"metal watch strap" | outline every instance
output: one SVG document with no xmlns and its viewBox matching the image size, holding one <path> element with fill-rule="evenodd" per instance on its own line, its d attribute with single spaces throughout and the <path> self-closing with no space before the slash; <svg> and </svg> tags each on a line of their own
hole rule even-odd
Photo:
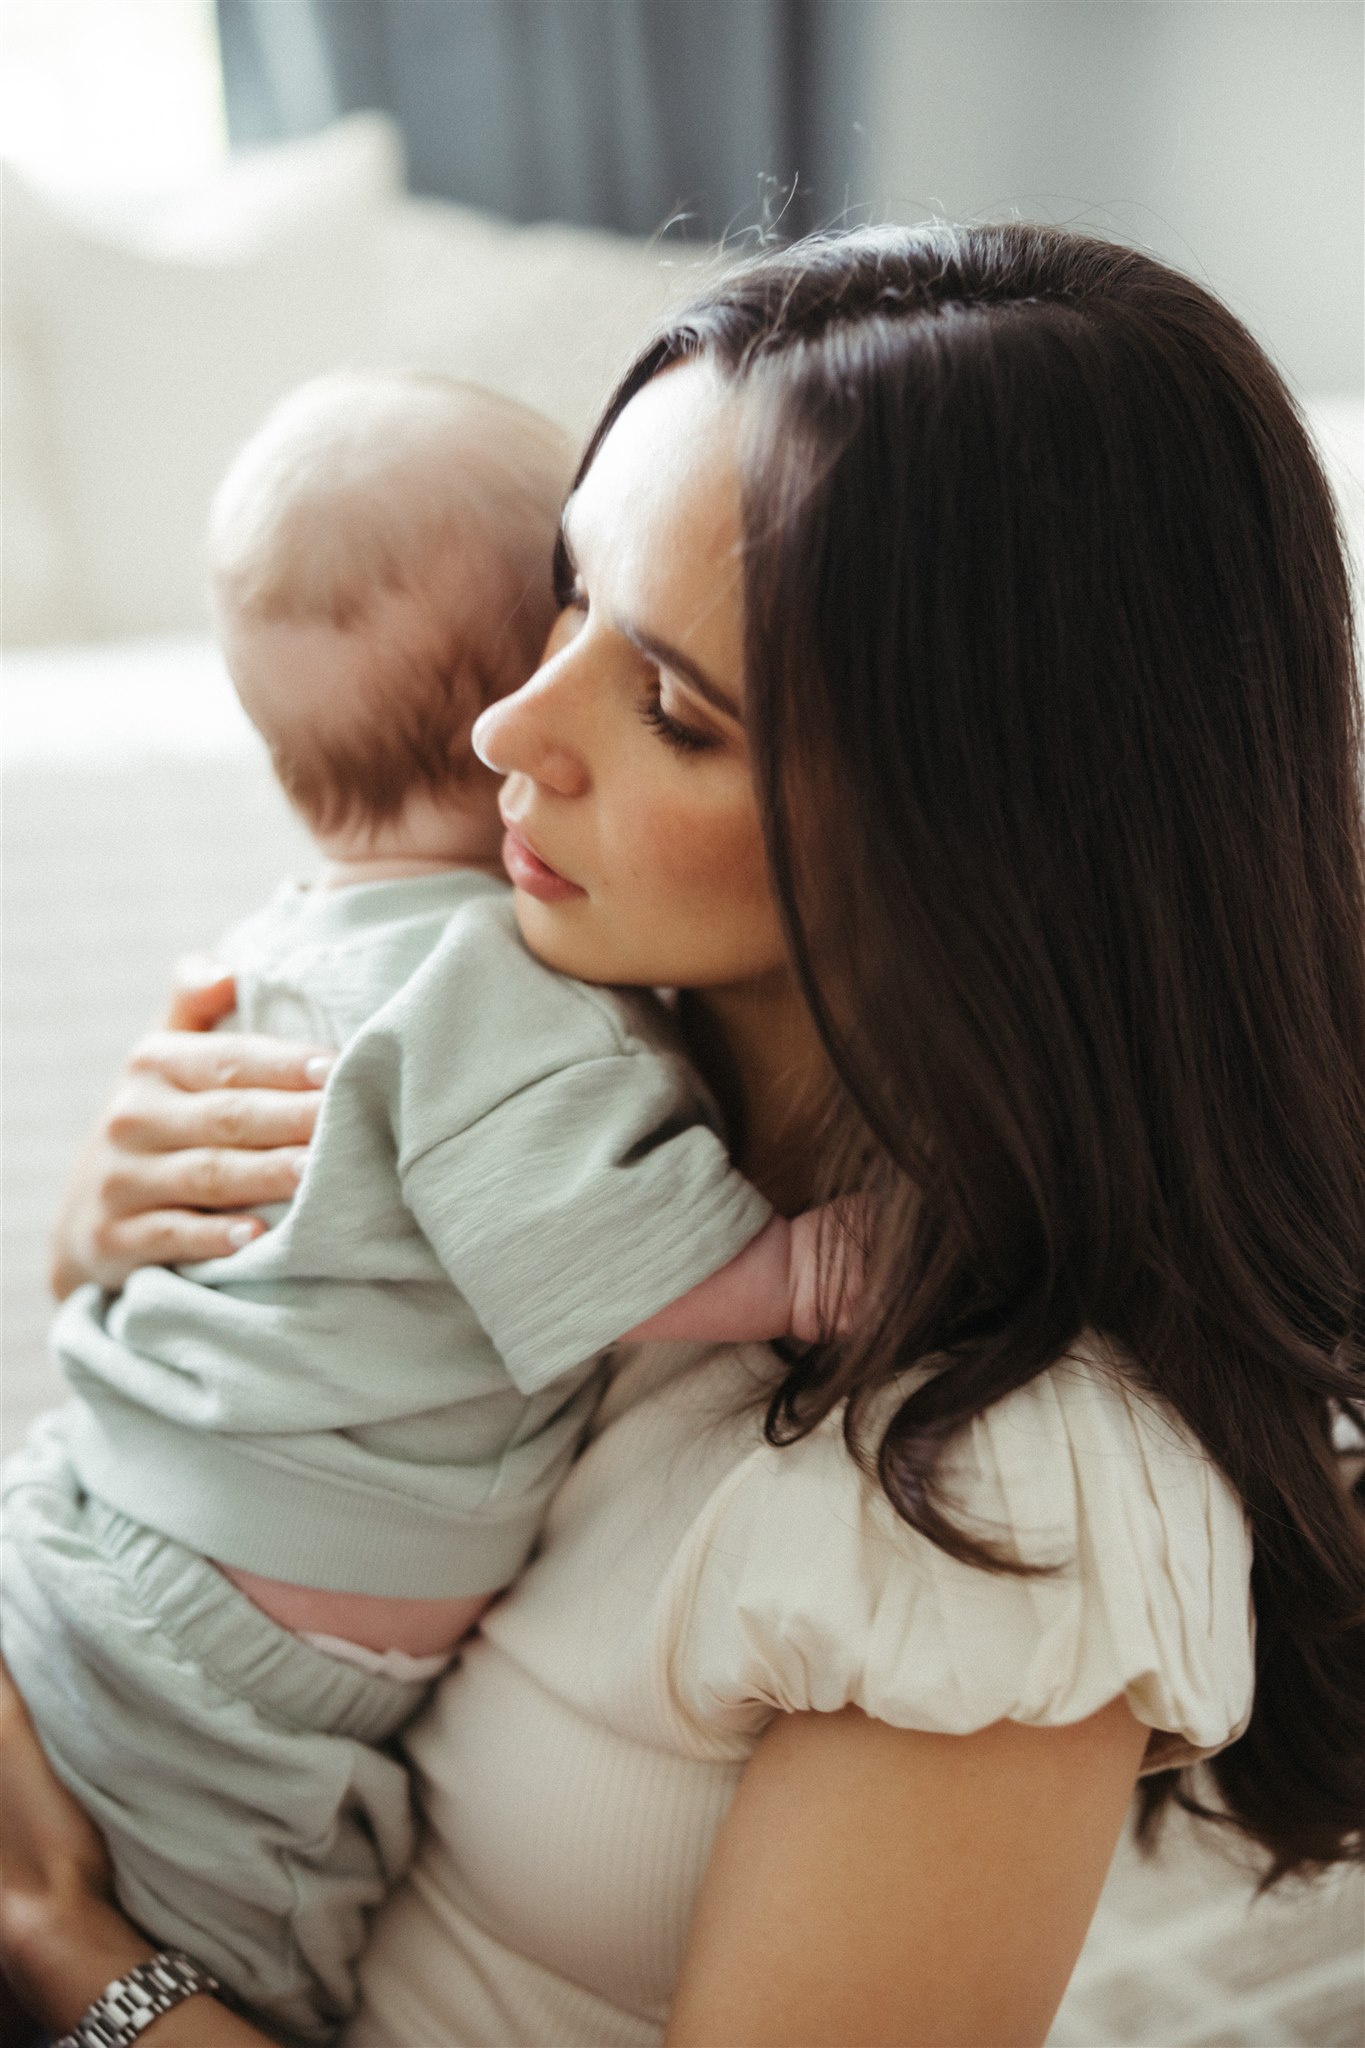
<svg viewBox="0 0 1365 2048">
<path fill-rule="evenodd" d="M 148 2025 L 190 1996 L 203 1993 L 217 1994 L 222 1988 L 209 1972 L 188 1955 L 180 1950 L 164 1950 L 108 1985 L 82 2016 L 73 2030 L 53 2043 L 53 2048 L 130 2048 Z"/>
</svg>

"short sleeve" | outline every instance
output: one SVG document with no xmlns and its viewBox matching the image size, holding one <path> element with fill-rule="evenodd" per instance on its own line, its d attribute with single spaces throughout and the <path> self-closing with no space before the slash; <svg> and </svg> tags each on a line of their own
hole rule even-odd
<svg viewBox="0 0 1365 2048">
<path fill-rule="evenodd" d="M 530 1394 L 595 1354 L 728 1262 L 766 1224 L 771 1206 L 733 1167 L 717 1134 L 704 1119 L 692 1080 L 680 1060 L 631 1049 L 577 1062 L 523 1087 L 464 1130 L 425 1152 L 403 1174 L 404 1198 L 443 1266 L 489 1334 L 519 1389 Z"/>
<path fill-rule="evenodd" d="M 673 1641 L 673 1689 L 684 1714 L 709 1728 L 756 1729 L 776 1710 L 836 1711 L 849 1703 L 894 1726 L 965 1735 L 1005 1718 L 1038 1727 L 1080 1721 L 1123 1692 L 1138 1720 L 1153 1730 L 1144 1770 L 1190 1762 L 1233 1741 L 1249 1719 L 1253 1680 L 1249 1533 L 1239 1499 L 1174 1414 L 1100 1364 L 1081 1358 L 1062 1362 L 986 1411 L 951 1445 L 944 1469 L 957 1520 L 1055 1572 L 1030 1579 L 988 1572 L 953 1560 L 896 1516 L 879 1485 L 851 1457 L 835 1417 L 797 1444 L 753 1451 L 724 1482 L 691 1532 L 676 1584 L 685 1588 Z"/>
<path fill-rule="evenodd" d="M 676 1029 L 661 1006 L 644 992 L 593 987 L 555 973 L 528 952 L 517 931 L 511 890 L 470 904 L 450 922 L 440 945 L 370 1028 L 386 1119 L 395 1136 L 401 1197 L 433 1253 L 492 1341 L 517 1388 L 531 1396 L 586 1363 L 629 1330 L 724 1265 L 766 1224 L 771 1206 L 733 1167 L 719 1133 L 719 1109 L 692 1068 Z"/>
</svg>

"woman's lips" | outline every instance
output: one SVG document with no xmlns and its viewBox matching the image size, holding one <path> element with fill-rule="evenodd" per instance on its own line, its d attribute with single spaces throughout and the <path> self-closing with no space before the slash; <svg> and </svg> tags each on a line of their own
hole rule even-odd
<svg viewBox="0 0 1365 2048">
<path fill-rule="evenodd" d="M 560 874 L 541 859 L 510 824 L 505 830 L 501 850 L 503 864 L 514 886 L 542 901 L 553 902 L 587 894 L 584 890 Z"/>
</svg>

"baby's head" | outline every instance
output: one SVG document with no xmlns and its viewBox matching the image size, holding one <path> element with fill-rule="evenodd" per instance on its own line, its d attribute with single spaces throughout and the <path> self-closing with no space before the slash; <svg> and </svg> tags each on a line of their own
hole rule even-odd
<svg viewBox="0 0 1365 2048">
<path fill-rule="evenodd" d="M 214 499 L 208 532 L 211 587 L 226 658 L 244 708 L 266 741 L 281 783 L 314 835 L 330 852 L 465 856 L 480 820 L 495 848 L 495 782 L 469 750 L 470 727 L 483 706 L 520 685 L 534 670 L 554 615 L 549 568 L 560 509 L 572 479 L 572 446 L 551 421 L 491 392 L 432 375 L 339 373 L 304 385 L 279 404 L 233 462 Z"/>
</svg>

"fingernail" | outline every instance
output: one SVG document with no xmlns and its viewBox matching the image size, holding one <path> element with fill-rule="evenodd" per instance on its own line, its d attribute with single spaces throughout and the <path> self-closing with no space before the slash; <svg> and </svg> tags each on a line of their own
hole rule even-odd
<svg viewBox="0 0 1365 2048">
<path fill-rule="evenodd" d="M 301 1181 L 305 1172 L 307 1161 L 307 1152 L 299 1152 L 290 1161 L 290 1169 L 296 1181 Z"/>
<path fill-rule="evenodd" d="M 253 1241 L 260 1233 L 261 1226 L 248 1221 L 238 1221 L 227 1227 L 227 1239 L 234 1249 L 242 1248 Z"/>
<path fill-rule="evenodd" d="M 315 1055 L 307 1060 L 304 1070 L 306 1079 L 318 1086 L 323 1085 L 335 1063 L 333 1056 Z"/>
</svg>

